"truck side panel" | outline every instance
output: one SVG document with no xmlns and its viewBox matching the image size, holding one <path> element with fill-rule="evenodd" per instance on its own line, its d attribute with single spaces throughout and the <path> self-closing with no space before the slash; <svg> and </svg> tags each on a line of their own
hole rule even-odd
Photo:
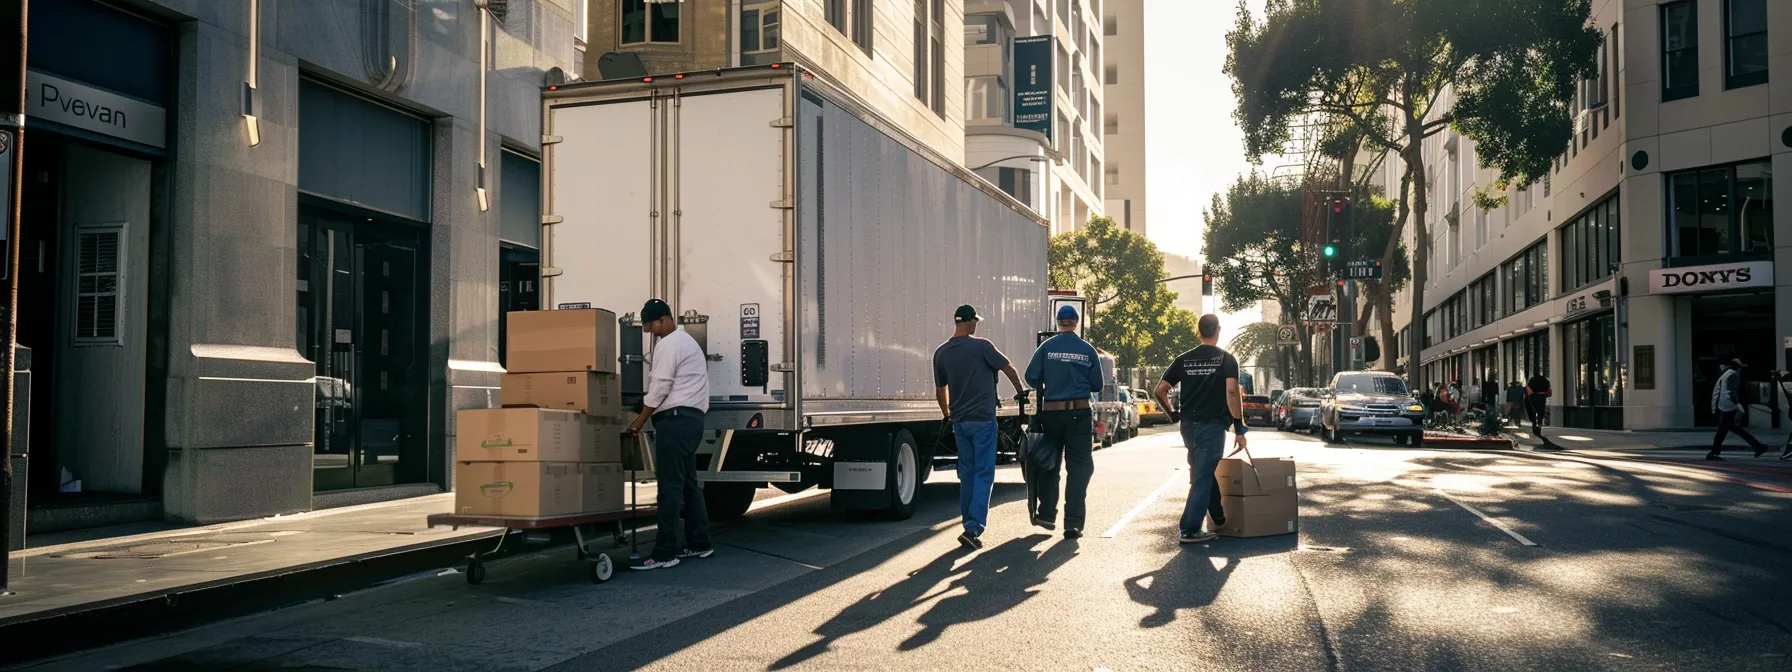
<svg viewBox="0 0 1792 672">
<path fill-rule="evenodd" d="M 1035 332 L 1046 326 L 1046 229 L 1028 214 L 1017 211 L 822 96 L 807 91 L 798 103 L 799 165 L 798 204 L 802 268 L 804 399 L 826 400 L 883 403 L 893 408 L 927 408 L 934 396 L 932 351 L 952 334 L 952 309 L 965 302 L 974 305 L 985 319 L 978 334 L 990 339 L 1021 368 L 1032 351 Z"/>
</svg>

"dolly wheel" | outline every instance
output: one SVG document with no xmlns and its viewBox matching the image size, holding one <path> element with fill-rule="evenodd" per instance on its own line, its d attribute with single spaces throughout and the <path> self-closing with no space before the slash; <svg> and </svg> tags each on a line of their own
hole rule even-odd
<svg viewBox="0 0 1792 672">
<path fill-rule="evenodd" d="M 609 555 L 600 553 L 595 555 L 595 560 L 589 563 L 590 569 L 590 579 L 595 584 L 601 584 L 607 582 L 614 574 L 614 565 Z"/>
<path fill-rule="evenodd" d="M 479 585 L 483 583 L 486 575 L 486 569 L 483 563 L 477 559 L 470 561 L 466 571 L 466 579 L 469 585 Z"/>
</svg>

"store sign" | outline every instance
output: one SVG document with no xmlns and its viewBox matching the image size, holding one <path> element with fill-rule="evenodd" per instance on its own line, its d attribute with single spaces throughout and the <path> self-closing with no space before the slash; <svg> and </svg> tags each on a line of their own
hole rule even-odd
<svg viewBox="0 0 1792 672">
<path fill-rule="evenodd" d="M 93 87 L 32 70 L 27 73 L 25 114 L 29 117 L 61 123 L 69 126 L 158 148 L 166 148 L 166 113 L 163 107 L 118 95 Z"/>
<path fill-rule="evenodd" d="M 1650 294 L 1662 294 L 1701 293 L 1759 287 L 1771 287 L 1773 283 L 1773 267 L 1771 261 L 1751 261 L 1736 263 L 1665 269 L 1651 271 L 1649 277 Z"/>
<path fill-rule="evenodd" d="M 1594 291 L 1586 292 L 1572 297 L 1567 300 L 1563 314 L 1563 318 L 1570 318 L 1588 312 L 1612 307 L 1612 292 L 1608 288 Z"/>
<path fill-rule="evenodd" d="M 1014 78 L 1014 128 L 1037 131 L 1051 139 L 1053 122 L 1052 88 L 1054 84 L 1053 69 L 1053 38 L 1050 34 L 1014 39 Z"/>
</svg>

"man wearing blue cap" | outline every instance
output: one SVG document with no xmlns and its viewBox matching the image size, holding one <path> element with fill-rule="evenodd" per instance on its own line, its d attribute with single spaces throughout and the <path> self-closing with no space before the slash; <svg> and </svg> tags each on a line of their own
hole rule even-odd
<svg viewBox="0 0 1792 672">
<path fill-rule="evenodd" d="M 1047 530 L 1054 529 L 1059 499 L 1058 484 L 1061 463 L 1068 463 L 1068 480 L 1065 493 L 1065 537 L 1074 539 L 1082 536 L 1086 512 L 1085 505 L 1087 488 L 1093 473 L 1093 430 L 1090 395 L 1103 390 L 1103 377 L 1096 349 L 1076 333 L 1080 317 L 1073 306 L 1062 305 L 1057 314 L 1059 333 L 1038 346 L 1030 361 L 1024 378 L 1031 387 L 1044 390 L 1038 420 L 1043 429 L 1043 438 L 1030 456 L 1032 473 L 1039 499 L 1039 506 L 1032 523 Z"/>
<path fill-rule="evenodd" d="M 954 312 L 955 335 L 936 350 L 933 360 L 937 399 L 942 412 L 951 424 L 957 449 L 961 512 L 964 530 L 958 539 L 965 548 L 974 550 L 983 547 L 980 537 L 986 526 L 994 475 L 998 431 L 996 419 L 996 373 L 1005 374 L 1018 394 L 1024 392 L 1018 372 L 993 343 L 975 335 L 980 317 L 971 305 L 962 305 Z"/>
</svg>

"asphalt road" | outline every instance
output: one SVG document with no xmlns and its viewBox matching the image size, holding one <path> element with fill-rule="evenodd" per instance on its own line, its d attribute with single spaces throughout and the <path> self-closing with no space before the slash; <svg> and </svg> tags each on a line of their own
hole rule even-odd
<svg viewBox="0 0 1792 672">
<path fill-rule="evenodd" d="M 935 473 L 916 518 L 900 523 L 861 522 L 829 511 L 825 496 L 762 499 L 748 518 L 719 532 L 717 556 L 664 571 L 620 574 L 606 585 L 590 585 L 565 548 L 495 563 L 484 586 L 470 587 L 453 574 L 422 576 L 335 599 L 49 661 L 34 669 L 291 669 L 444 670 L 1063 669 L 1445 670 L 1584 669 L 1792 669 L 1792 488 L 1697 468 L 1558 455 L 1401 449 L 1384 443 L 1328 446 L 1311 437 L 1254 431 L 1252 453 L 1300 461 L 1301 533 L 1180 547 L 1172 535 L 1186 492 L 1185 454 L 1175 433 L 1161 430 L 1098 452 L 1087 539 L 1069 541 L 1025 525 L 1019 472 L 1001 471 L 985 550 L 966 554 L 957 545 L 956 485 L 949 471 Z"/>
</svg>

